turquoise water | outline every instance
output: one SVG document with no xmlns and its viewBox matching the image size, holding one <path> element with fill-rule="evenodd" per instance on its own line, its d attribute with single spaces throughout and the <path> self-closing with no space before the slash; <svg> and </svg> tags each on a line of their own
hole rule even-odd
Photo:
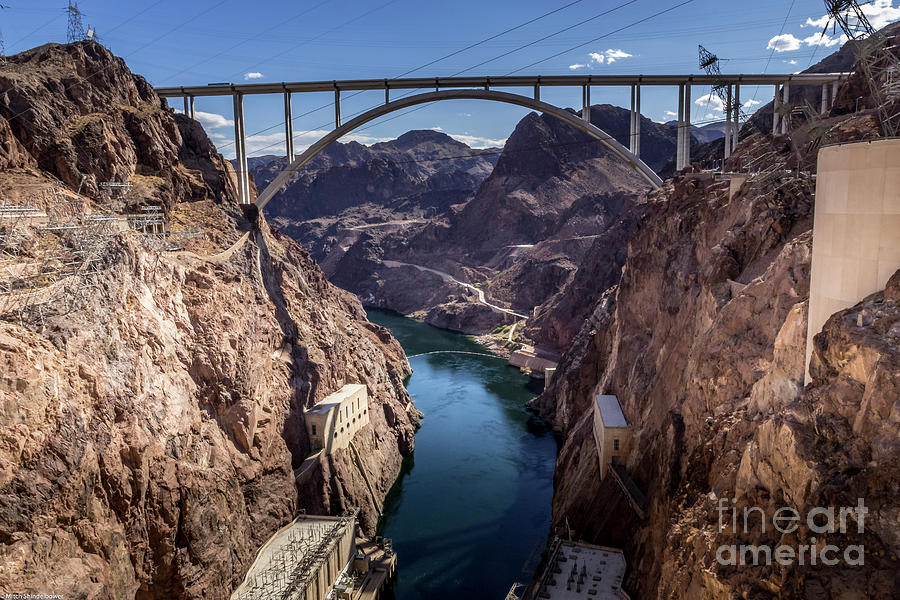
<svg viewBox="0 0 900 600">
<path fill-rule="evenodd" d="M 542 422 L 524 410 L 525 402 L 540 392 L 540 386 L 501 359 L 468 354 L 442 353 L 414 356 L 426 352 L 450 350 L 483 354 L 486 350 L 466 337 L 382 311 L 369 311 L 369 320 L 390 328 L 408 354 L 414 372 L 407 385 L 417 407 L 426 415 L 416 438 L 416 451 L 404 464 L 404 470 L 387 499 L 378 532 L 392 539 L 399 558 L 395 594 L 396 600 L 502 599 L 514 581 L 527 581 L 531 573 L 522 574 L 533 552 L 542 550 L 549 530 L 553 472 L 557 449 L 553 435 Z"/>
</svg>

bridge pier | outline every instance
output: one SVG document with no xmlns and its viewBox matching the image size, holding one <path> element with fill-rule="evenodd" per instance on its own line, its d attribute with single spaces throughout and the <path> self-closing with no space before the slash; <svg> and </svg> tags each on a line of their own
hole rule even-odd
<svg viewBox="0 0 900 600">
<path fill-rule="evenodd" d="M 740 98 L 740 84 L 734 84 L 734 105 L 733 114 L 734 120 L 733 127 L 734 127 L 732 139 L 732 153 L 737 148 L 739 140 L 740 128 L 741 101 Z"/>
<path fill-rule="evenodd" d="M 582 119 L 587 122 L 590 122 L 590 85 L 584 85 L 582 89 Z"/>
<path fill-rule="evenodd" d="M 184 105 L 183 114 L 193 119 L 195 118 L 195 101 L 194 96 L 190 95 L 185 95 L 183 99 Z"/>
<path fill-rule="evenodd" d="M 724 159 L 728 159 L 730 157 L 733 145 L 732 140 L 732 131 L 733 127 L 732 118 L 733 105 L 732 94 L 732 84 L 727 84 L 726 101 L 724 109 L 726 118 L 724 136 Z M 723 173 L 725 169 L 724 162 L 723 164 Z"/>
<path fill-rule="evenodd" d="M 334 94 L 335 123 L 335 129 L 341 127 L 341 106 L 340 89 L 335 85 Z"/>
<path fill-rule="evenodd" d="M 541 84 L 537 83 L 534 86 L 534 94 L 533 96 L 535 101 L 540 101 L 540 85 Z"/>
<path fill-rule="evenodd" d="M 630 150 L 635 156 L 640 157 L 640 128 L 641 108 L 640 85 L 634 84 L 631 87 L 631 107 L 630 130 Z"/>
<path fill-rule="evenodd" d="M 780 119 L 781 97 L 781 91 L 780 84 L 775 84 L 775 91 L 773 103 L 773 124 L 772 135 L 778 135 L 780 129 L 780 125 L 779 121 Z"/>
<path fill-rule="evenodd" d="M 238 194 L 239 204 L 250 204 L 248 164 L 247 158 L 243 108 L 243 94 L 236 91 L 233 95 L 233 112 L 235 132 L 235 141 L 236 163 L 235 168 L 237 176 Z"/>
<path fill-rule="evenodd" d="M 284 94 L 285 128 L 286 151 L 287 163 L 288 165 L 295 159 L 294 149 L 292 115 L 291 93 L 285 89 Z"/>
<path fill-rule="evenodd" d="M 676 149 L 676 170 L 680 170 L 691 164 L 690 146 L 691 138 L 691 83 L 684 83 L 679 85 L 678 102 L 678 119 Z"/>
<path fill-rule="evenodd" d="M 789 105 L 789 83 L 785 82 L 783 85 L 783 92 L 782 105 Z M 789 122 L 789 115 L 781 119 L 781 134 L 788 134 Z"/>
</svg>

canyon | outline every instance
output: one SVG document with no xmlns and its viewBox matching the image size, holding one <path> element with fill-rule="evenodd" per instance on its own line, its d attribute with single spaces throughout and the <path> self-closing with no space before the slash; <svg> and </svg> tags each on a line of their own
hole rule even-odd
<svg viewBox="0 0 900 600">
<path fill-rule="evenodd" d="M 675 172 L 673 125 L 642 119 L 646 161 L 667 180 L 655 190 L 611 152 L 546 114 L 528 113 L 501 148 L 473 149 L 440 132 L 415 130 L 388 142 L 334 144 L 295 176 L 263 211 L 237 202 L 236 176 L 198 122 L 172 111 L 150 85 L 98 42 L 43 45 L 0 62 L 0 188 L 6 203 L 29 208 L 0 228 L 3 259 L 24 273 L 0 300 L 0 587 L 33 593 L 65 592 L 80 598 L 228 598 L 243 580 L 261 545 L 299 513 L 338 515 L 358 506 L 361 531 L 374 536 L 388 494 L 412 460 L 422 416 L 406 388 L 412 370 L 404 350 L 388 329 L 368 320 L 364 307 L 391 310 L 454 331 L 483 335 L 519 321 L 504 350 L 532 342 L 560 356 L 555 374 L 527 405 L 558 437 L 549 534 L 623 549 L 629 567 L 622 587 L 634 598 L 889 598 L 900 594 L 900 503 L 900 351 L 900 270 L 882 288 L 830 317 L 814 340 L 809 383 L 804 381 L 818 149 L 879 137 L 878 111 L 858 74 L 847 78 L 824 115 L 792 117 L 788 135 L 773 135 L 764 109 L 743 123 L 740 142 L 719 174 L 701 168 L 724 148 L 714 127 L 695 132 L 691 145 L 697 163 Z M 865 526 L 816 540 L 806 530 L 782 536 L 773 530 L 738 533 L 717 526 L 720 499 L 771 517 L 781 507 L 854 506 L 861 497 L 870 510 Z M 370 420 L 356 432 L 352 444 L 314 459 L 304 411 L 349 383 L 366 385 Z M 865 564 L 735 566 L 718 562 L 718 547 L 734 543 L 823 545 L 865 545 Z M 602 477 L 592 425 L 597 395 L 615 395 L 635 437 L 622 469 L 646 500 L 636 511 L 614 477 Z M 590 119 L 627 144 L 628 111 L 611 105 L 590 106 Z M 252 159 L 252 197 L 285 168 L 283 156 Z M 133 223 L 143 210 L 164 219 L 166 238 Z M 844 49 L 812 68 L 850 68 Z M 524 390 L 517 389 L 508 413 L 522 409 Z M 471 353 L 475 344 L 453 340 L 447 346 Z M 517 412 L 511 421 L 523 429 L 530 420 Z"/>
</svg>

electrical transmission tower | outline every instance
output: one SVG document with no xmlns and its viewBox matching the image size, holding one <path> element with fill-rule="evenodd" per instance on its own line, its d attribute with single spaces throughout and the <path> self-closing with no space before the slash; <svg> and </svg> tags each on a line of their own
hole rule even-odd
<svg viewBox="0 0 900 600">
<path fill-rule="evenodd" d="M 64 10 L 67 14 L 68 18 L 67 29 L 67 42 L 70 43 L 84 40 L 88 37 L 82 21 L 83 14 L 78 7 L 78 4 L 72 0 L 68 0 L 68 5 Z"/>
<path fill-rule="evenodd" d="M 882 135 L 886 137 L 896 137 L 900 131 L 900 60 L 897 55 L 897 49 L 890 38 L 875 30 L 868 20 L 859 3 L 855 0 L 825 0 L 825 6 L 829 16 L 823 35 L 831 28 L 833 34 L 839 28 L 848 39 L 855 41 L 857 64 L 861 75 L 865 78 L 872 100 L 878 113 Z"/>
<path fill-rule="evenodd" d="M 743 118 L 742 107 L 738 101 L 730 96 L 727 91 L 727 84 L 721 83 L 717 83 L 712 86 L 712 92 L 718 96 L 722 103 L 725 115 L 731 115 L 738 111 L 739 118 Z M 721 75 L 720 66 L 721 59 L 707 49 L 702 45 L 698 45 L 699 63 L 699 67 L 707 74 L 717 77 Z"/>
</svg>

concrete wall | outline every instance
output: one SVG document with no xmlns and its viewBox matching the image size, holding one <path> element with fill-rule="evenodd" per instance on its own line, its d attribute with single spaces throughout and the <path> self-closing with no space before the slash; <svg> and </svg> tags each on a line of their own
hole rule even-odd
<svg viewBox="0 0 900 600">
<path fill-rule="evenodd" d="M 347 448 L 357 432 L 369 423 L 367 387 L 361 384 L 348 384 L 310 408 L 305 414 L 306 427 L 314 450 L 324 449 L 326 454 L 336 449 Z"/>
<path fill-rule="evenodd" d="M 632 446 L 633 433 L 631 427 L 606 427 L 603 422 L 601 414 L 596 402 L 593 404 L 593 432 L 601 473 L 601 478 L 605 478 L 607 473 L 609 464 L 615 460 L 624 463 L 627 459 Z M 615 450 L 615 440 L 619 440 L 619 449 Z"/>
<path fill-rule="evenodd" d="M 884 288 L 888 279 L 900 266 L 900 139 L 883 139 L 821 148 L 819 153 L 814 220 L 808 335 L 806 349 L 807 383 L 809 379 L 808 367 L 813 347 L 813 338 L 832 314 L 856 304 L 866 296 Z"/>
</svg>

